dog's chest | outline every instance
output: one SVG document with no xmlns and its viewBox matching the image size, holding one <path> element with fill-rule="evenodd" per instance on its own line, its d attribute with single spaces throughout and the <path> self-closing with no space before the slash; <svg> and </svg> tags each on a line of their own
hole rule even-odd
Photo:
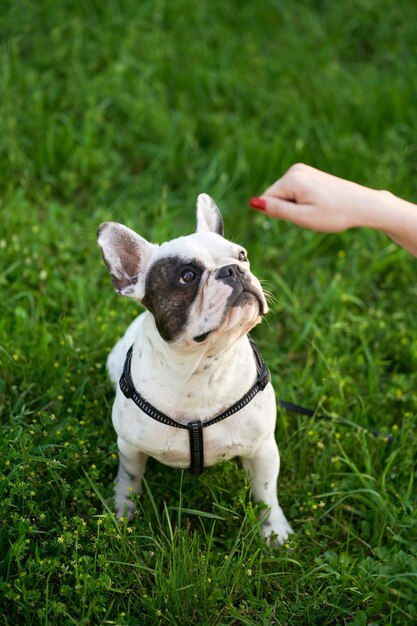
<svg viewBox="0 0 417 626">
<path fill-rule="evenodd" d="M 236 456 L 248 455 L 255 450 L 254 442 L 247 439 L 244 442 L 241 438 L 237 439 L 223 427 L 218 425 L 214 425 L 202 430 L 203 432 L 204 466 L 210 466 L 222 461 L 230 459 Z M 163 440 L 163 446 L 158 445 L 150 455 L 166 465 L 174 467 L 187 468 L 190 466 L 190 448 L 188 431 L 182 431 L 175 436 L 171 431 Z"/>
<path fill-rule="evenodd" d="M 161 424 L 143 413 L 136 407 L 131 406 L 121 398 L 120 402 L 116 401 L 113 413 L 113 424 L 116 431 L 122 439 L 146 454 L 171 467 L 186 468 L 190 467 L 190 447 L 188 430 Z M 265 416 L 265 420 L 260 420 L 256 412 L 260 407 L 253 406 L 255 413 L 246 408 L 218 423 L 203 429 L 204 463 L 206 467 L 237 456 L 251 456 L 262 444 L 263 439 L 270 434 L 271 422 L 267 415 L 272 415 L 271 410 L 265 411 L 267 407 L 263 407 Z"/>
</svg>

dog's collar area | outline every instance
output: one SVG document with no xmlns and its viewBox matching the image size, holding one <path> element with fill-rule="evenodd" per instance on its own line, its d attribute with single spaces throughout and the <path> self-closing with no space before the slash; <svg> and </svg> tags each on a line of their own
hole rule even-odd
<svg viewBox="0 0 417 626">
<path fill-rule="evenodd" d="M 122 375 L 119 382 L 120 388 L 126 398 L 130 399 L 148 416 L 162 424 L 188 430 L 190 447 L 190 472 L 196 475 L 200 474 L 204 468 L 204 450 L 203 429 L 220 422 L 243 408 L 255 397 L 258 392 L 263 391 L 270 380 L 270 373 L 262 357 L 258 347 L 249 335 L 249 340 L 254 354 L 257 370 L 257 378 L 254 384 L 243 397 L 223 412 L 205 422 L 198 420 L 183 424 L 166 415 L 157 409 L 141 396 L 134 386 L 131 374 L 131 363 L 133 346 L 128 350 Z"/>
</svg>

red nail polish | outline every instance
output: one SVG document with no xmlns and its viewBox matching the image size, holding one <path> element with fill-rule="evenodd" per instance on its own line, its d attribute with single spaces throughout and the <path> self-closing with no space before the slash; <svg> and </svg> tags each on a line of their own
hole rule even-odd
<svg viewBox="0 0 417 626">
<path fill-rule="evenodd" d="M 250 206 L 253 208 L 263 211 L 265 211 L 266 207 L 266 200 L 260 197 L 252 197 L 250 200 Z"/>
</svg>

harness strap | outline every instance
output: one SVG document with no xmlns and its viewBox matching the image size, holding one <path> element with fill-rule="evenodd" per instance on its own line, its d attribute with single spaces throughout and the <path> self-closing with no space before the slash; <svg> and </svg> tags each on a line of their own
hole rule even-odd
<svg viewBox="0 0 417 626">
<path fill-rule="evenodd" d="M 204 446 L 202 429 L 220 422 L 245 407 L 255 396 L 259 391 L 263 391 L 270 380 L 270 373 L 255 342 L 248 336 L 256 360 L 257 372 L 257 378 L 254 384 L 244 396 L 230 407 L 218 415 L 205 422 L 197 420 L 185 424 L 178 422 L 157 409 L 141 396 L 135 387 L 131 375 L 131 364 L 133 345 L 128 349 L 122 375 L 119 382 L 120 388 L 126 398 L 130 399 L 148 416 L 160 423 L 177 428 L 189 430 L 190 452 L 190 471 L 197 476 L 204 470 Z"/>
</svg>

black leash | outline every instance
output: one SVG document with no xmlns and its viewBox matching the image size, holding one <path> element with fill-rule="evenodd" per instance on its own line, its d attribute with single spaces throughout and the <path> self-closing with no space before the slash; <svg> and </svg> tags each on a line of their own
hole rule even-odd
<svg viewBox="0 0 417 626">
<path fill-rule="evenodd" d="M 279 400 L 278 403 L 284 410 L 309 417 L 313 417 L 317 419 L 332 421 L 338 424 L 345 426 L 353 427 L 362 432 L 370 434 L 376 438 L 381 438 L 388 442 L 392 442 L 396 437 L 391 433 L 387 434 L 382 433 L 378 430 L 369 428 L 356 424 L 356 423 L 341 417 L 334 417 L 324 414 L 317 414 L 314 410 L 295 404 L 283 400 Z"/>
<path fill-rule="evenodd" d="M 130 399 L 148 416 L 160 423 L 174 427 L 188 430 L 190 447 L 190 472 L 196 475 L 200 474 L 204 468 L 204 457 L 203 428 L 206 428 L 223 420 L 242 409 L 255 397 L 258 392 L 263 391 L 270 380 L 270 373 L 255 342 L 249 337 L 250 342 L 256 362 L 257 370 L 257 378 L 254 384 L 242 398 L 220 414 L 204 422 L 197 420 L 184 424 L 178 422 L 160 411 L 143 398 L 134 385 L 131 375 L 131 363 L 133 346 L 131 346 L 127 353 L 122 375 L 119 382 L 120 388 L 126 398 Z"/>
</svg>

